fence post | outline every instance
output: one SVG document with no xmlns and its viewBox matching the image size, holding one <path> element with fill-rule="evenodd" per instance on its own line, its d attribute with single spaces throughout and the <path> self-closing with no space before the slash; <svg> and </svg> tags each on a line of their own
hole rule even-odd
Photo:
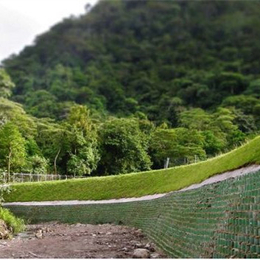
<svg viewBox="0 0 260 260">
<path fill-rule="evenodd" d="M 167 169 L 169 165 L 170 158 L 168 156 L 165 162 L 164 168 Z"/>
</svg>

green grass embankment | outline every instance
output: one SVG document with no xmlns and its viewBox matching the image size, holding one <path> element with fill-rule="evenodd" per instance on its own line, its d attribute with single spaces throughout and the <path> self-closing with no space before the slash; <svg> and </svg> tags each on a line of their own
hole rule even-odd
<svg viewBox="0 0 260 260">
<path fill-rule="evenodd" d="M 62 181 L 56 181 L 33 183 L 12 184 L 12 193 L 5 195 L 5 202 L 22 201 L 75 200 L 98 200 L 120 198 L 138 197 L 151 194 L 171 192 L 188 186 L 195 183 L 199 183 L 213 175 L 254 163 L 260 163 L 260 136 L 248 143 L 230 152 L 208 160 L 194 164 L 160 170 L 105 177 L 96 177 L 84 179 L 78 179 Z"/>
</svg>

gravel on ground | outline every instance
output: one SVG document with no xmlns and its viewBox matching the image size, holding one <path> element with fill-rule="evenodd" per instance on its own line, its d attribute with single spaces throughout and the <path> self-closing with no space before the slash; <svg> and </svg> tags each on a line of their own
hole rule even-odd
<svg viewBox="0 0 260 260">
<path fill-rule="evenodd" d="M 133 258 L 140 252 L 145 252 L 151 258 L 167 258 L 164 254 L 156 248 L 154 244 L 147 239 L 141 230 L 129 227 L 112 225 L 108 224 L 100 225 L 80 224 L 80 223 L 71 225 L 52 222 L 53 223 L 48 223 L 33 225 L 28 225 L 26 231 L 19 234 L 11 240 L 0 240 L 0 258 L 85 258 Z"/>
</svg>

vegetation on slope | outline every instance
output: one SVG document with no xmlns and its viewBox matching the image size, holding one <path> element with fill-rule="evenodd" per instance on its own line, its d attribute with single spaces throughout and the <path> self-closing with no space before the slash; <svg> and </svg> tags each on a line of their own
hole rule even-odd
<svg viewBox="0 0 260 260">
<path fill-rule="evenodd" d="M 250 142 L 228 153 L 206 161 L 194 164 L 161 170 L 105 177 L 96 177 L 84 179 L 79 179 L 60 181 L 16 184 L 12 185 L 12 192 L 6 196 L 6 201 L 30 201 L 75 200 L 97 200 L 130 197 L 137 197 L 150 194 L 164 193 L 181 189 L 195 183 L 199 183 L 209 177 L 219 173 L 238 168 L 245 165 L 255 163 L 260 163 L 260 136 Z"/>
<path fill-rule="evenodd" d="M 1 185 L 1 180 L 0 182 L 0 239 L 4 239 L 11 238 L 12 234 L 13 234 L 17 233 L 21 231 L 25 228 L 24 221 L 21 219 L 16 217 L 7 209 L 2 208 L 3 194 L 9 190 L 8 187 L 4 186 Z"/>
<path fill-rule="evenodd" d="M 25 224 L 23 220 L 19 218 L 14 216 L 8 209 L 3 209 L 5 208 L 0 207 L 0 220 L 3 220 L 7 227 L 10 232 L 8 235 L 10 237 L 3 237 L 6 238 L 11 238 L 12 234 L 15 234 L 20 232 L 24 230 L 25 228 Z"/>
<path fill-rule="evenodd" d="M 259 93 L 260 85 L 259 40 L 260 4 L 256 1 L 156 1 L 152 0 L 136 1 L 114 0 L 116 1 L 102 1 L 89 12 L 77 18 L 71 17 L 56 25 L 48 32 L 38 37 L 33 46 L 26 47 L 19 55 L 11 57 L 4 62 L 4 68 L 0 70 L 0 171 L 7 171 L 8 177 L 13 172 L 52 173 L 85 176 L 100 176 L 143 171 L 163 168 L 166 158 L 170 158 L 170 166 L 179 165 L 209 158 L 230 150 L 259 133 L 260 125 L 260 104 Z M 24 108 L 16 102 L 22 103 Z"/>
<path fill-rule="evenodd" d="M 165 122 L 172 127 L 179 126 L 178 115 L 183 108 L 199 107 L 213 112 L 218 106 L 234 107 L 239 117 L 246 115 L 254 118 L 255 123 L 249 127 L 259 126 L 259 78 L 260 72 L 259 41 L 260 3 L 256 1 L 158 1 L 150 0 L 136 1 L 115 0 L 111 1 L 102 1 L 88 13 L 78 18 L 71 17 L 56 25 L 48 32 L 37 37 L 33 46 L 26 47 L 18 56 L 12 56 L 3 63 L 16 85 L 12 99 L 23 104 L 27 111 L 38 117 L 64 118 L 66 111 L 74 102 L 84 105 L 103 114 L 111 113 L 118 116 L 127 116 L 140 112 L 145 113 L 149 120 L 155 121 L 159 124 Z M 254 104 L 247 108 L 239 103 L 237 99 L 247 103 L 251 100 Z"/>
<path fill-rule="evenodd" d="M 104 118 L 82 105 L 71 106 L 63 120 L 58 122 L 48 118 L 39 119 L 26 114 L 21 105 L 9 100 L 0 92 L 0 170 L 7 173 L 8 180 L 13 172 L 50 173 L 83 176 L 108 175 L 142 171 L 163 168 L 165 158 L 170 158 L 170 166 L 190 163 L 196 160 L 203 160 L 230 149 L 257 133 L 250 130 L 250 118 L 239 115 L 240 122 L 237 115 L 229 109 L 220 106 L 215 112 L 208 113 L 199 108 L 184 110 L 179 114 L 179 127 L 171 128 L 165 123 L 158 126 L 147 118 L 145 114 L 139 113 L 126 118 L 108 117 Z M 4 70 L 0 68 L 0 90 L 4 93 L 10 93 L 10 86 L 14 85 Z M 239 125 L 243 125 L 245 130 L 241 131 Z"/>
</svg>

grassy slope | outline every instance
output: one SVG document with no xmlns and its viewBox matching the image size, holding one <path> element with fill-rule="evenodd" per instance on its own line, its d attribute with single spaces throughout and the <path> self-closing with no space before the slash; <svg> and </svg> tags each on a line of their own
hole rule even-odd
<svg viewBox="0 0 260 260">
<path fill-rule="evenodd" d="M 238 168 L 245 165 L 255 163 L 260 163 L 260 136 L 248 143 L 228 153 L 200 163 L 161 170 L 113 176 L 71 180 L 33 183 L 16 184 L 12 185 L 13 191 L 5 197 L 5 201 L 31 201 L 64 200 L 96 200 L 129 197 L 137 197 L 150 194 L 163 193 L 177 190 L 195 183 L 199 183 L 209 177 L 222 172 Z"/>
</svg>

